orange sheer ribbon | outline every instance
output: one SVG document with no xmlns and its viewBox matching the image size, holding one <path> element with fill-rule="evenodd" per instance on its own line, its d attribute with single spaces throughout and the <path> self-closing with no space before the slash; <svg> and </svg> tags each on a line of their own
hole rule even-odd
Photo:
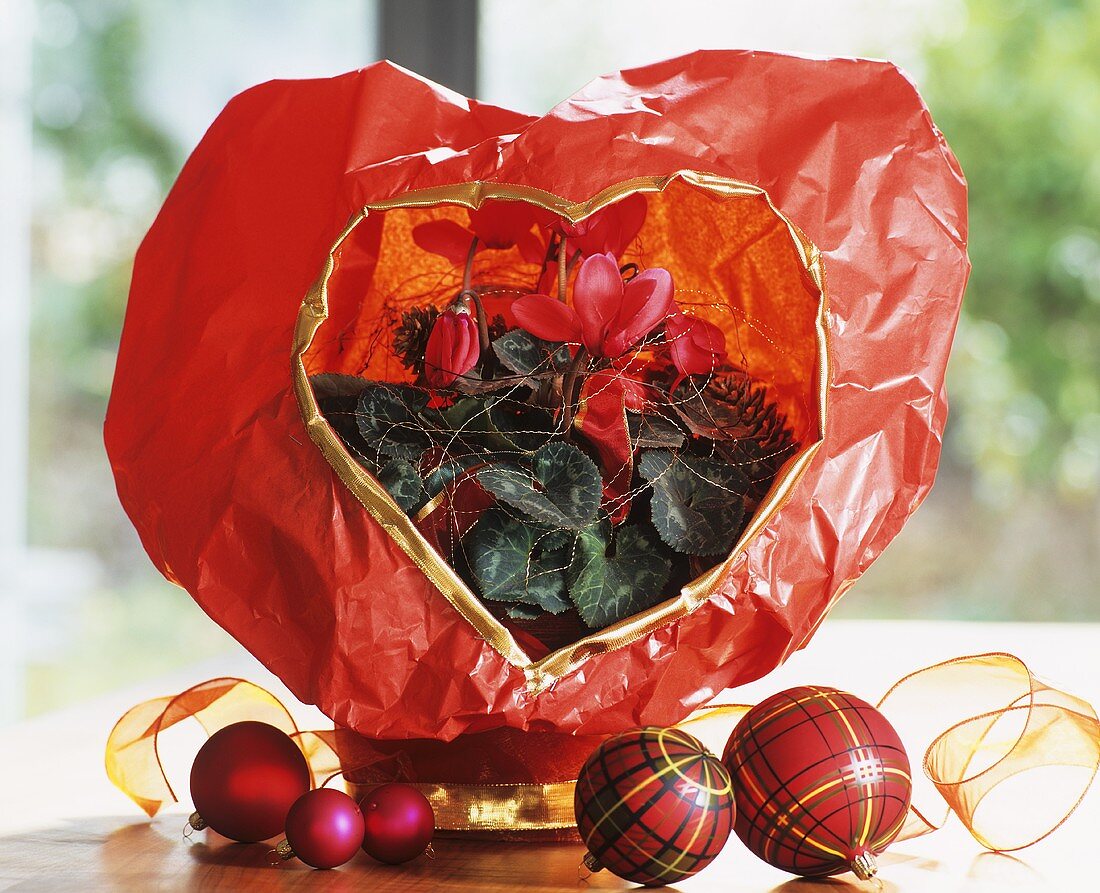
<svg viewBox="0 0 1100 893">
<path fill-rule="evenodd" d="M 1087 702 L 1037 679 L 1020 659 L 1008 654 L 995 653 L 957 658 L 916 671 L 896 683 L 878 703 L 913 753 L 923 753 L 924 778 L 914 776 L 914 803 L 899 840 L 936 831 L 953 811 L 979 843 L 991 850 L 1006 851 L 1026 847 L 1049 835 L 1075 811 L 1100 767 L 1100 726 L 1095 709 Z M 269 722 L 293 735 L 312 766 L 315 783 L 322 784 L 339 774 L 360 785 L 394 779 L 416 781 L 400 755 L 381 758 L 363 747 L 360 737 L 343 729 L 299 732 L 285 707 L 272 694 L 244 680 L 227 678 L 206 681 L 174 697 L 154 699 L 132 708 L 118 721 L 107 742 L 106 764 L 110 780 L 152 816 L 166 800 L 177 800 L 157 755 L 158 733 L 185 718 L 196 717 L 208 734 L 232 722 L 248 719 Z M 468 814 L 496 814 L 501 787 L 509 789 L 510 802 L 550 798 L 572 801 L 570 785 L 509 785 L 461 786 Z M 750 708 L 745 705 L 723 705 L 702 709 L 686 721 L 694 726 L 720 722 L 725 730 Z M 532 815 L 560 814 L 561 804 L 539 802 Z M 516 816 L 529 829 L 539 820 Z M 529 789 L 530 797 L 518 798 L 517 788 Z M 935 790 L 945 802 L 936 806 Z"/>
<path fill-rule="evenodd" d="M 157 698 L 137 704 L 120 718 L 109 735 L 106 747 L 105 764 L 108 778 L 152 818 L 166 801 L 177 802 L 177 798 L 165 774 L 158 750 L 159 733 L 186 719 L 195 718 L 209 735 L 230 724 L 244 720 L 262 721 L 293 735 L 298 732 L 296 724 L 284 705 L 273 694 L 245 679 L 222 677 L 205 681 L 175 696 Z"/>
<path fill-rule="evenodd" d="M 1100 723 L 1093 705 L 1037 678 L 1019 658 L 1002 652 L 955 658 L 911 673 L 893 686 L 877 704 L 895 726 L 911 753 L 923 753 L 924 778 L 914 775 L 914 802 L 899 839 L 907 839 L 939 829 L 953 811 L 979 843 L 993 851 L 1017 850 L 1038 842 L 1060 826 L 1080 804 L 1100 766 Z M 946 804 L 937 805 L 930 787 L 939 792 Z"/>
</svg>

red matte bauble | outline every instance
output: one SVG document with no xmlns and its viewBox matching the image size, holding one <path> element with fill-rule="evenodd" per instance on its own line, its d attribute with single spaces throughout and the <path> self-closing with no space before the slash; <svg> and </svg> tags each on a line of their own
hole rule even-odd
<svg viewBox="0 0 1100 893">
<path fill-rule="evenodd" d="M 229 725 L 214 733 L 202 746 L 195 758 L 190 775 L 190 789 L 195 810 L 208 826 L 221 835 L 240 842 L 255 842 L 273 837 L 283 832 L 287 814 L 294 802 L 311 788 L 311 777 L 308 764 L 300 749 L 288 735 L 273 726 L 258 721 L 245 721 Z"/>
<path fill-rule="evenodd" d="M 305 793 L 294 803 L 286 817 L 285 836 L 295 856 L 312 867 L 322 869 L 334 868 L 350 860 L 363 843 L 365 824 L 359 805 L 345 793 L 334 789 L 322 788 Z"/>
<path fill-rule="evenodd" d="M 434 812 L 427 798 L 412 786 L 399 783 L 388 783 L 372 789 L 360 803 L 365 822 L 365 830 L 362 847 L 366 853 L 381 862 L 396 864 L 408 861 L 422 854 L 431 842 L 434 831 Z"/>
<path fill-rule="evenodd" d="M 692 736 L 677 728 L 646 727 L 621 733 L 603 742 L 588 759 L 579 775 L 575 792 L 575 812 L 578 830 L 589 851 L 584 863 L 593 870 L 604 868 L 629 881 L 651 886 L 675 883 L 698 873 L 716 857 L 729 837 L 735 815 L 729 775 L 721 762 Z"/>
<path fill-rule="evenodd" d="M 865 701 L 835 689 L 807 686 L 787 690 L 765 700 L 746 713 L 729 738 L 723 758 L 733 780 L 737 807 L 736 834 L 754 854 L 779 869 L 803 876 L 822 877 L 851 870 L 864 880 L 876 872 L 875 857 L 895 839 L 905 821 L 911 797 L 910 764 L 900 737 L 881 713 Z"/>
</svg>

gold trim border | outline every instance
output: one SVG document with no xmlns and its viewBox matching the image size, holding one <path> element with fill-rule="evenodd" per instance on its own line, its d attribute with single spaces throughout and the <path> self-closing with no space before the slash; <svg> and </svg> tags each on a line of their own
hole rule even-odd
<svg viewBox="0 0 1100 893">
<path fill-rule="evenodd" d="M 351 217 L 329 251 L 320 275 L 304 298 L 295 326 L 291 371 L 293 388 L 308 435 L 354 496 L 469 623 L 510 664 L 524 671 L 529 694 L 537 695 L 596 655 L 621 648 L 701 607 L 748 544 L 786 503 L 823 441 L 827 414 L 830 360 L 826 277 L 820 251 L 774 203 L 763 187 L 694 170 L 682 170 L 665 177 L 635 177 L 606 188 L 585 202 L 574 203 L 546 191 L 521 185 L 477 181 L 426 188 L 367 205 Z M 810 288 L 820 296 L 814 328 L 818 350 L 816 391 L 818 399 L 818 439 L 804 447 L 784 465 L 754 517 L 725 561 L 681 589 L 680 594 L 534 661 L 437 552 L 373 476 L 354 459 L 320 412 L 303 360 L 328 312 L 327 283 L 335 269 L 335 256 L 345 238 L 372 212 L 454 203 L 474 210 L 487 200 L 525 201 L 575 222 L 635 192 L 662 192 L 676 179 L 723 198 L 762 197 L 787 228 Z"/>
</svg>

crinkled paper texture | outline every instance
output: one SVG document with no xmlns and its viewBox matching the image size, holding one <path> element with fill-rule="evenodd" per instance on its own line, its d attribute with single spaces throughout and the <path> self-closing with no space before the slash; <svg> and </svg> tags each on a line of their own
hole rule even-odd
<svg viewBox="0 0 1100 893">
<path fill-rule="evenodd" d="M 328 80 L 267 82 L 233 99 L 190 157 L 138 254 L 106 426 L 106 442 L 121 499 L 155 565 L 282 679 L 302 701 L 316 704 L 338 723 L 373 738 L 442 738 L 500 727 L 600 734 L 634 725 L 675 723 L 723 689 L 760 677 L 805 644 L 830 607 L 894 537 L 933 484 L 946 414 L 944 373 L 967 273 L 965 181 L 910 81 L 890 64 L 850 59 L 814 60 L 751 52 L 707 51 L 600 78 L 539 119 L 467 100 L 386 62 Z M 487 645 L 358 503 L 307 436 L 291 389 L 290 350 L 298 308 L 333 240 L 355 210 L 412 189 L 480 179 L 536 187 L 578 202 L 635 175 L 665 176 L 685 168 L 758 184 L 822 251 L 828 283 L 831 367 L 825 440 L 791 497 L 737 560 L 712 597 L 699 610 L 627 646 L 592 658 L 537 697 L 526 692 L 524 673 Z"/>
</svg>

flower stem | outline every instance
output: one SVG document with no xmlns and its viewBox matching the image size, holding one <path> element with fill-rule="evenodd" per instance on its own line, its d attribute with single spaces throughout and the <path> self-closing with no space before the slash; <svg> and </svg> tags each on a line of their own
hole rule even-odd
<svg viewBox="0 0 1100 893">
<path fill-rule="evenodd" d="M 471 284 L 472 272 L 474 260 L 479 243 L 479 239 L 475 236 L 472 240 L 467 254 L 463 276 L 462 289 L 463 293 L 471 291 Z"/>
<path fill-rule="evenodd" d="M 572 425 L 575 414 L 576 400 L 573 393 L 577 388 L 577 380 L 582 366 L 587 367 L 588 355 L 585 347 L 581 344 L 572 360 L 564 378 L 562 391 L 563 409 L 564 437 L 570 437 Z"/>
<path fill-rule="evenodd" d="M 555 241 L 556 237 L 552 232 L 548 237 L 547 242 L 547 246 L 538 276 L 532 289 L 532 293 L 538 293 L 544 275 L 550 261 L 555 256 L 556 246 Z"/>
<path fill-rule="evenodd" d="M 491 374 L 493 363 L 493 355 L 489 349 L 490 343 L 488 327 L 488 318 L 479 294 L 471 285 L 473 265 L 477 249 L 479 245 L 479 239 L 475 236 L 472 240 L 467 256 L 463 276 L 462 290 L 458 296 L 460 300 L 473 302 L 477 319 L 480 353 L 481 361 L 487 373 Z"/>
<path fill-rule="evenodd" d="M 485 356 L 489 346 L 488 321 L 479 293 L 471 285 L 473 264 L 479 241 L 476 235 L 472 240 L 467 256 L 463 275 L 462 290 L 459 295 L 459 299 L 471 301 L 474 306 L 478 322 L 479 344 L 482 355 Z"/>
<path fill-rule="evenodd" d="M 474 305 L 478 323 L 479 343 L 482 356 L 488 358 L 489 340 L 488 323 L 487 316 L 480 296 L 475 290 L 471 289 L 464 292 L 463 295 L 468 297 Z"/>
</svg>

